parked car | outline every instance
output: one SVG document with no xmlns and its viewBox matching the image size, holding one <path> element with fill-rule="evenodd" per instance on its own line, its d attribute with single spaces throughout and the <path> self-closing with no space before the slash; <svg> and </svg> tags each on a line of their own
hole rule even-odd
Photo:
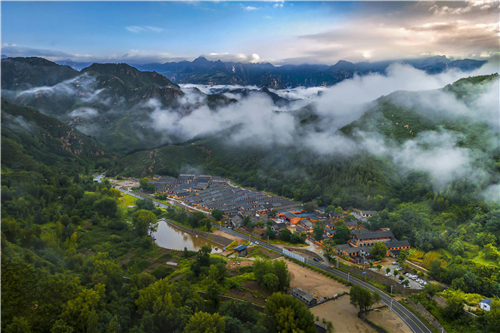
<svg viewBox="0 0 500 333">
<path fill-rule="evenodd" d="M 319 259 L 315 257 L 312 259 L 317 262 L 319 262 Z"/>
<path fill-rule="evenodd" d="M 257 241 L 256 240 L 255 244 L 259 245 L 259 242 Z"/>
<path fill-rule="evenodd" d="M 288 251 L 294 252 L 293 251 L 291 248 L 288 248 Z"/>
<path fill-rule="evenodd" d="M 392 276 L 392 272 L 391 274 L 390 272 L 385 275 L 387 277 Z"/>
<path fill-rule="evenodd" d="M 397 265 L 398 263 L 398 261 L 396 261 L 392 262 L 393 265 Z"/>
</svg>

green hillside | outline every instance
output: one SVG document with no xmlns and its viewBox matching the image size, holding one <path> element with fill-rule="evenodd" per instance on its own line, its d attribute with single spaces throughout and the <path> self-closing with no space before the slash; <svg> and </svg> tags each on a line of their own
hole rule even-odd
<svg viewBox="0 0 500 333">
<path fill-rule="evenodd" d="M 72 127 L 51 116 L 47 116 L 32 108 L 11 103 L 2 99 L 1 105 L 2 109 L 2 173 L 24 170 L 43 173 L 43 170 L 59 171 L 64 173 L 73 172 L 77 170 L 83 171 L 86 166 L 92 167 L 99 164 L 106 166 L 118 157 L 105 146 L 91 138 L 84 135 Z"/>
<path fill-rule="evenodd" d="M 62 66 L 42 58 L 34 57 L 29 58 L 9 58 L 1 60 L 2 70 L 2 79 L 1 81 L 3 90 L 23 90 L 35 87 L 48 86 L 52 86 L 63 81 L 73 78 L 79 75 L 79 72 L 68 66 Z"/>
</svg>

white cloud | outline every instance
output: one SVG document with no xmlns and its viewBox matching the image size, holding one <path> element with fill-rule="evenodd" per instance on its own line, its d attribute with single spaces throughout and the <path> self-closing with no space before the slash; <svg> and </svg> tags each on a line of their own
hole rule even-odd
<svg viewBox="0 0 500 333">
<path fill-rule="evenodd" d="M 259 9 L 261 8 L 250 6 L 243 6 L 243 9 L 246 11 L 254 11 Z"/>
<path fill-rule="evenodd" d="M 274 4 L 273 7 L 276 8 L 282 8 L 283 7 L 283 3 L 276 3 L 278 4 Z"/>
<path fill-rule="evenodd" d="M 165 29 L 161 28 L 152 26 L 127 26 L 125 29 L 131 32 L 136 33 L 137 33 L 145 31 L 161 32 Z"/>
</svg>

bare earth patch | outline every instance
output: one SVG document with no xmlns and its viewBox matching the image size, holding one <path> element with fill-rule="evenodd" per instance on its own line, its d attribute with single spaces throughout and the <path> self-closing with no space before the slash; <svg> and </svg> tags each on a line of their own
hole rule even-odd
<svg viewBox="0 0 500 333">
<path fill-rule="evenodd" d="M 218 235 L 224 237 L 228 239 L 234 240 L 238 240 L 242 239 L 238 237 L 224 232 L 220 230 L 212 230 L 211 233 L 215 235 Z"/>
<path fill-rule="evenodd" d="M 240 268 L 241 267 L 250 266 L 254 265 L 252 261 L 237 261 L 229 260 L 226 266 L 228 270 L 236 270 Z"/>
<path fill-rule="evenodd" d="M 377 331 L 361 320 L 357 315 L 357 309 L 350 304 L 349 296 L 345 295 L 336 300 L 330 301 L 314 307 L 310 309 L 314 316 L 318 316 L 321 322 L 323 318 L 332 322 L 336 332 L 343 333 L 376 333 Z"/>
<path fill-rule="evenodd" d="M 89 251 L 85 251 L 81 253 L 83 256 L 87 256 L 95 254 L 95 251 L 91 250 L 87 250 Z"/>
<path fill-rule="evenodd" d="M 292 289 L 296 287 L 300 288 L 308 293 L 312 293 L 317 298 L 321 297 L 325 298 L 334 296 L 336 294 L 340 294 L 344 292 L 348 292 L 350 288 L 330 278 L 294 263 L 288 260 L 286 260 L 291 277 L 291 281 L 290 288 Z"/>
<path fill-rule="evenodd" d="M 248 300 L 248 301 L 260 304 L 265 305 L 265 300 L 261 300 L 254 296 L 252 293 L 238 290 L 234 288 L 229 290 L 229 295 L 234 297 L 241 298 Z"/>
<path fill-rule="evenodd" d="M 392 311 L 388 309 L 379 309 L 372 311 L 365 315 L 366 318 L 378 325 L 383 327 L 387 330 L 392 333 L 412 333 L 411 329 Z"/>
</svg>

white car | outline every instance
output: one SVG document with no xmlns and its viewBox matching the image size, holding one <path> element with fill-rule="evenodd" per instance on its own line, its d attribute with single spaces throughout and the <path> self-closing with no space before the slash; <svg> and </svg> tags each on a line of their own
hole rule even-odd
<svg viewBox="0 0 500 333">
<path fill-rule="evenodd" d="M 390 272 L 385 275 L 387 277 L 392 276 L 392 272 L 391 274 Z"/>
<path fill-rule="evenodd" d="M 393 265 L 397 265 L 398 263 L 398 261 L 396 261 L 392 262 Z"/>
<path fill-rule="evenodd" d="M 257 241 L 256 240 L 255 244 L 259 245 L 259 242 Z"/>
</svg>

